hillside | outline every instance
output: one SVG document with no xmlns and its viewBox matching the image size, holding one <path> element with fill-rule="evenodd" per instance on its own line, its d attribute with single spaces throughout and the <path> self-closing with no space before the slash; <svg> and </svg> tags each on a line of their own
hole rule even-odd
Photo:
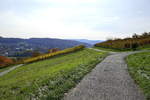
<svg viewBox="0 0 150 100">
<path fill-rule="evenodd" d="M 7 56 L 13 56 L 17 55 L 18 56 L 17 52 L 18 54 L 19 52 L 21 56 L 28 55 L 30 55 L 29 52 L 25 52 L 28 51 L 32 51 L 37 50 L 41 52 L 47 52 L 48 49 L 55 48 L 63 49 L 71 47 L 78 45 L 83 44 L 87 46 L 89 45 L 89 44 L 76 41 L 70 40 L 57 39 L 49 38 L 32 38 L 28 39 L 12 38 L 6 38 L 0 37 L 0 55 Z"/>
<path fill-rule="evenodd" d="M 142 48 L 140 49 L 144 48 L 149 47 L 150 43 L 150 31 L 149 33 L 145 32 L 140 35 L 135 34 L 131 37 L 128 37 L 123 39 L 115 38 L 117 39 L 112 39 L 99 43 L 95 44 L 95 47 L 99 47 L 112 49 L 121 50 L 135 50 L 139 48 Z"/>
<path fill-rule="evenodd" d="M 73 40 L 85 43 L 93 45 L 97 43 L 104 42 L 101 40 L 94 40 L 82 39 L 71 39 Z"/>
<path fill-rule="evenodd" d="M 96 64 L 103 60 L 103 59 L 106 55 L 106 53 L 104 53 L 86 48 L 84 49 L 73 53 L 62 55 L 48 59 L 24 65 L 12 71 L 1 77 L 0 78 L 0 94 L 1 100 L 28 100 L 32 99 L 39 100 L 60 100 L 68 90 L 75 86 L 83 77 L 85 75 L 94 68 Z"/>
</svg>

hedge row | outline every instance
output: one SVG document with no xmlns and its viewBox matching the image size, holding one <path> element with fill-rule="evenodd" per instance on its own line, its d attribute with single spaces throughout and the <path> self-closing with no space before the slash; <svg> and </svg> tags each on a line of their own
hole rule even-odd
<svg viewBox="0 0 150 100">
<path fill-rule="evenodd" d="M 44 54 L 39 56 L 26 59 L 23 60 L 23 63 L 31 63 L 36 61 L 43 60 L 48 58 L 53 57 L 57 55 L 60 55 L 69 53 L 77 51 L 82 49 L 86 47 L 84 45 L 80 45 L 78 46 L 74 46 L 76 47 L 69 48 L 59 51 L 52 53 Z"/>
</svg>

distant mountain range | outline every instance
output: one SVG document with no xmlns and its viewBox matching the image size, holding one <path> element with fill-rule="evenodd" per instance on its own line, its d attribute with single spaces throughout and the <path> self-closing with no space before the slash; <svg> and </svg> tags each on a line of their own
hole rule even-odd
<svg viewBox="0 0 150 100">
<path fill-rule="evenodd" d="M 17 54 L 15 53 L 19 54 L 18 53 L 23 55 L 22 53 L 26 52 L 26 51 L 30 51 L 37 50 L 41 52 L 47 52 L 48 49 L 55 48 L 63 49 L 71 47 L 78 45 L 83 44 L 87 46 L 90 46 L 90 44 L 86 43 L 73 40 L 56 39 L 54 38 L 32 38 L 28 39 L 14 38 L 8 38 L 0 37 L 0 55 L 9 56 L 13 56 Z M 19 52 L 23 52 L 21 53 Z"/>
<path fill-rule="evenodd" d="M 101 40 L 94 40 L 82 39 L 70 39 L 73 40 L 85 43 L 93 45 L 97 43 L 104 42 Z"/>
</svg>

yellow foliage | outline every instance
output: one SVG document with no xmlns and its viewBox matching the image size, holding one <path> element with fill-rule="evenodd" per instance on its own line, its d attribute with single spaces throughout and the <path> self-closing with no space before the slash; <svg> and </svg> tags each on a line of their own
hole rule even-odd
<svg viewBox="0 0 150 100">
<path fill-rule="evenodd" d="M 41 60 L 49 58 L 54 56 L 59 55 L 65 54 L 77 51 L 82 49 L 86 47 L 84 45 L 80 45 L 78 46 L 74 46 L 76 47 L 69 48 L 59 51 L 52 53 L 44 54 L 39 56 L 26 59 L 23 60 L 23 63 L 29 63 Z"/>
<path fill-rule="evenodd" d="M 136 35 L 135 37 L 135 34 L 132 38 L 118 39 L 112 40 L 108 40 L 104 42 L 95 44 L 96 47 L 103 47 L 107 48 L 122 49 L 129 49 L 134 48 L 132 47 L 136 44 L 138 46 L 142 46 L 150 44 L 150 33 L 144 33 L 141 35 Z"/>
</svg>

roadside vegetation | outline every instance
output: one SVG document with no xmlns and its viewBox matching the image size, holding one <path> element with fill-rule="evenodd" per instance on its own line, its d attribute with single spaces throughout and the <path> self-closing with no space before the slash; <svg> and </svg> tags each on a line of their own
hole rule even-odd
<svg viewBox="0 0 150 100">
<path fill-rule="evenodd" d="M 98 43 L 93 46 L 98 47 L 111 49 L 114 50 L 112 49 L 116 49 L 116 51 L 126 51 L 135 50 L 142 49 L 146 47 L 150 47 L 149 44 L 150 46 L 150 31 L 149 33 L 145 32 L 141 35 L 134 34 L 132 37 L 130 37 L 122 39 L 117 38 L 115 39 L 110 39 L 104 42 Z"/>
<path fill-rule="evenodd" d="M 89 72 L 94 68 L 96 64 L 103 60 L 103 59 L 107 54 L 103 52 L 96 51 L 91 49 L 83 48 L 85 49 L 78 50 L 78 51 L 53 57 L 48 59 L 42 60 L 28 64 L 27 64 L 16 69 L 1 77 L 0 78 L 0 96 L 1 100 L 28 100 L 32 99 L 37 100 L 37 99 L 48 100 L 59 100 L 63 98 L 64 94 L 68 92 L 68 90 L 74 87 L 83 77 L 85 75 Z"/>
<path fill-rule="evenodd" d="M 135 81 L 140 87 L 143 91 L 145 95 L 147 98 L 147 100 L 150 100 L 150 52 L 142 52 L 144 53 L 139 53 L 128 56 L 126 60 L 128 64 L 128 68 L 129 72 Z"/>
</svg>

